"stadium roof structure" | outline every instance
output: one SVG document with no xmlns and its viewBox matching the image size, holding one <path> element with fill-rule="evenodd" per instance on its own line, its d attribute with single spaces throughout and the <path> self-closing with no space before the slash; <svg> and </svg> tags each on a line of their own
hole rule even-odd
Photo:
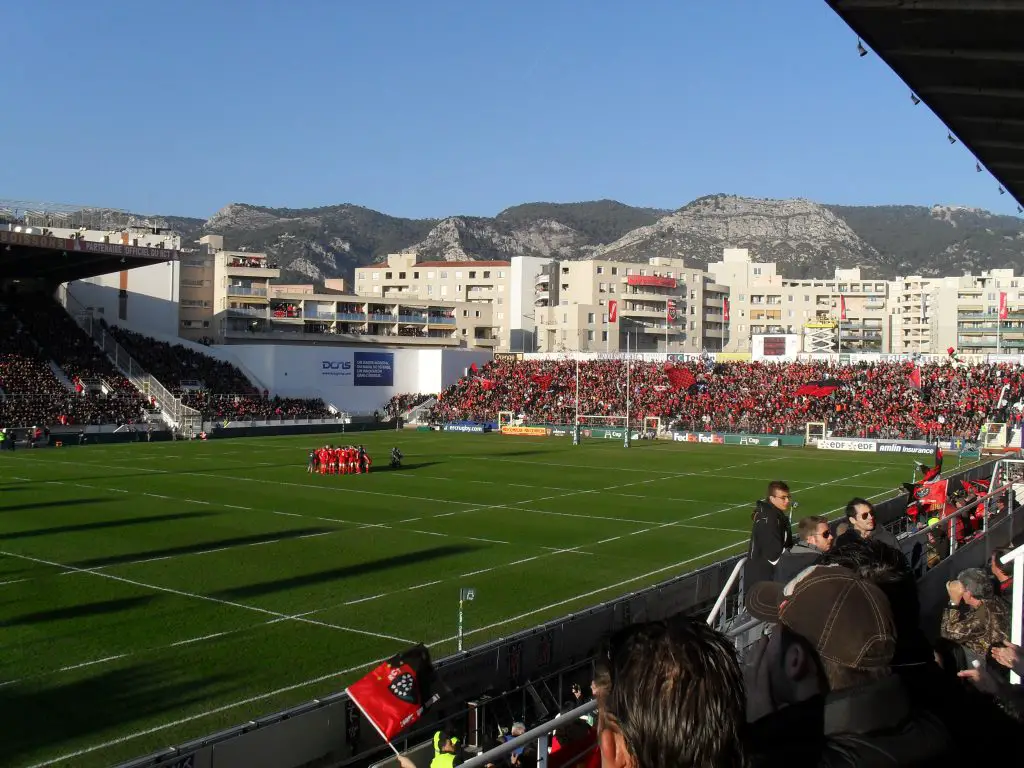
<svg viewBox="0 0 1024 768">
<path fill-rule="evenodd" d="M 825 0 L 863 42 L 908 85 L 914 98 L 925 102 L 948 128 L 952 139 L 959 139 L 1019 204 L 1024 204 L 1024 37 L 1024 0 Z"/>
<path fill-rule="evenodd" d="M 177 250 L 132 246 L 21 232 L 10 229 L 0 229 L 0 276 L 12 279 L 40 279 L 60 283 L 175 260 L 181 255 Z"/>
</svg>

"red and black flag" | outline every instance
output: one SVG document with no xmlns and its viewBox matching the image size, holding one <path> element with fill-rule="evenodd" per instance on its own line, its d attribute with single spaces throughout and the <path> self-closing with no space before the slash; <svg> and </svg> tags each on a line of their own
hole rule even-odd
<svg viewBox="0 0 1024 768">
<path fill-rule="evenodd" d="M 549 390 L 552 384 L 554 377 L 554 375 L 550 373 L 538 374 L 531 377 L 531 381 L 539 385 L 545 391 Z"/>
<path fill-rule="evenodd" d="M 918 390 L 922 388 L 921 368 L 915 364 L 912 370 L 908 377 L 908 382 L 911 388 Z"/>
<path fill-rule="evenodd" d="M 420 644 L 379 665 L 360 680 L 345 689 L 349 697 L 385 740 L 389 742 L 403 730 L 417 721 L 426 709 L 441 697 L 434 691 L 437 681 L 428 649 Z"/>
<path fill-rule="evenodd" d="M 675 389 L 682 389 L 687 390 L 696 383 L 696 378 L 690 370 L 684 367 L 666 366 L 665 371 L 667 377 L 671 385 Z"/>
<path fill-rule="evenodd" d="M 947 497 L 947 490 L 948 480 L 936 480 L 929 482 L 923 482 L 915 484 L 906 483 L 904 486 L 909 492 L 908 506 L 918 503 L 927 506 L 941 504 L 945 504 Z"/>
<path fill-rule="evenodd" d="M 840 388 L 841 384 L 838 380 L 832 379 L 823 379 L 821 380 L 807 382 L 799 387 L 795 393 L 796 396 L 825 397 L 830 395 Z"/>
</svg>

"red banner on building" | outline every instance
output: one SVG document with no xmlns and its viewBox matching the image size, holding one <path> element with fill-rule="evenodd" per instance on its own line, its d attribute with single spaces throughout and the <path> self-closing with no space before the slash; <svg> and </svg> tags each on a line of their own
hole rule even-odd
<svg viewBox="0 0 1024 768">
<path fill-rule="evenodd" d="M 633 275 L 627 276 L 627 285 L 631 286 L 646 287 L 677 288 L 677 281 L 673 278 L 653 276 Z"/>
<path fill-rule="evenodd" d="M 609 300 L 608 305 L 608 322 L 613 323 L 617 321 L 617 308 L 618 302 L 615 300 Z"/>
<path fill-rule="evenodd" d="M 999 292 L 999 311 L 998 316 L 1000 320 L 1004 320 L 1008 319 L 1007 293 L 1003 292 Z"/>
</svg>

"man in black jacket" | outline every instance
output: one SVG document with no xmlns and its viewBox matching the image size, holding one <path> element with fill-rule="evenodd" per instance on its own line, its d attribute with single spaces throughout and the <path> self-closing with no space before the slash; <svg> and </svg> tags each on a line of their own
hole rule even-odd
<svg viewBox="0 0 1024 768">
<path fill-rule="evenodd" d="M 775 569 L 776 582 L 787 583 L 805 569 L 815 564 L 822 555 L 829 552 L 835 542 L 827 519 L 820 516 L 809 516 L 800 520 L 797 527 L 798 539 L 790 549 L 782 554 L 781 558 Z"/>
<path fill-rule="evenodd" d="M 793 546 L 793 538 L 791 524 L 788 514 L 791 503 L 791 497 L 788 485 L 782 481 L 772 481 L 768 486 L 766 498 L 758 501 L 752 514 L 752 531 L 744 577 L 747 589 L 758 582 L 775 580 L 775 567 L 784 552 Z"/>
</svg>

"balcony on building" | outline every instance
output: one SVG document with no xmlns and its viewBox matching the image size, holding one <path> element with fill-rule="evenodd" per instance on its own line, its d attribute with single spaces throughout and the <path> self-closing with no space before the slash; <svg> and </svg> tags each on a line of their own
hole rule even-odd
<svg viewBox="0 0 1024 768">
<path fill-rule="evenodd" d="M 550 291 L 546 290 L 539 290 L 535 293 L 534 304 L 535 307 L 545 307 L 549 306 L 550 298 Z"/>
<path fill-rule="evenodd" d="M 225 264 L 226 272 L 229 277 L 242 277 L 272 279 L 279 279 L 281 270 L 275 265 L 270 265 L 265 254 L 250 254 L 242 252 L 235 253 L 225 253 Z"/>
<path fill-rule="evenodd" d="M 270 304 L 270 316 L 274 321 L 291 322 L 302 322 L 304 317 L 304 312 L 301 304 L 284 301 L 276 300 Z"/>
<path fill-rule="evenodd" d="M 541 290 L 547 290 L 547 288 L 550 284 L 551 278 L 550 274 L 542 273 L 536 276 L 535 281 L 535 288 Z"/>
<path fill-rule="evenodd" d="M 627 289 L 624 293 L 628 296 L 647 296 L 663 298 L 669 298 L 677 294 L 678 283 L 676 279 L 667 277 L 647 275 L 626 275 L 626 282 Z"/>
<path fill-rule="evenodd" d="M 261 283 L 248 281 L 240 281 L 232 284 L 227 287 L 227 296 L 243 297 L 266 301 L 268 294 L 268 287 L 265 282 Z"/>
<path fill-rule="evenodd" d="M 226 311 L 229 316 L 244 317 L 251 317 L 264 319 L 268 318 L 267 305 L 231 301 L 226 307 Z"/>
</svg>

